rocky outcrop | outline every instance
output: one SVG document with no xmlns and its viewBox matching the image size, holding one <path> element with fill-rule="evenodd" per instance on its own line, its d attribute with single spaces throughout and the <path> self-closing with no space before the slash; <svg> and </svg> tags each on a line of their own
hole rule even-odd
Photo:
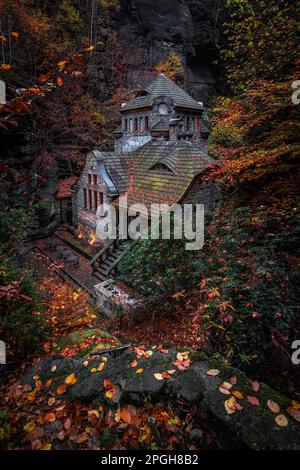
<svg viewBox="0 0 300 470">
<path fill-rule="evenodd" d="M 200 353 L 190 352 L 191 364 L 185 371 L 177 368 L 178 351 L 173 348 L 168 351 L 148 350 L 152 353 L 138 359 L 138 365 L 131 364 L 137 359 L 135 352 L 129 350 L 115 358 L 110 358 L 100 367 L 101 357 L 89 360 L 88 364 L 81 358 L 66 358 L 56 356 L 36 364 L 23 379 L 23 383 L 34 385 L 34 376 L 38 375 L 43 383 L 51 378 L 53 390 L 71 373 L 75 374 L 77 382 L 66 390 L 65 398 L 71 401 L 76 400 L 93 403 L 94 407 L 105 404 L 118 406 L 118 402 L 140 404 L 148 400 L 154 402 L 175 400 L 179 397 L 189 403 L 197 405 L 199 414 L 220 436 L 220 440 L 228 447 L 228 438 L 238 446 L 254 449 L 300 449 L 300 424 L 286 411 L 291 401 L 264 384 L 260 384 L 259 390 L 255 392 L 249 379 L 240 371 L 224 364 L 219 360 L 209 358 Z M 227 414 L 225 401 L 232 397 L 238 404 L 238 409 Z M 220 387 L 224 382 L 229 383 L 234 376 L 236 378 L 227 395 L 221 392 Z M 113 396 L 107 398 L 105 380 L 108 379 L 115 389 Z M 268 400 L 274 401 L 281 408 L 274 413 L 267 405 Z M 172 372 L 166 380 L 154 375 L 163 373 L 168 370 Z M 212 376 L 207 373 L 212 369 L 217 370 L 218 375 Z M 254 405 L 248 401 L 249 396 L 259 401 Z M 284 427 L 278 417 L 284 415 Z"/>
<path fill-rule="evenodd" d="M 141 79 L 149 68 L 167 58 L 171 52 L 175 52 L 181 56 L 186 73 L 186 86 L 189 93 L 196 99 L 208 105 L 212 96 L 216 90 L 219 72 L 214 64 L 217 54 L 217 47 L 223 15 L 224 0 L 164 0 L 160 2 L 153 0 L 128 0 L 123 2 L 123 24 L 118 31 L 120 35 L 126 42 L 127 56 L 134 60 L 138 51 L 140 63 L 138 65 L 138 69 L 130 74 L 130 86 Z M 129 36 L 133 38 L 133 42 L 126 40 Z"/>
</svg>

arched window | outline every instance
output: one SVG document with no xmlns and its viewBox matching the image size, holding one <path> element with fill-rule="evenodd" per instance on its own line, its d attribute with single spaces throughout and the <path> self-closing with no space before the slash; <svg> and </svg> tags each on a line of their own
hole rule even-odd
<svg viewBox="0 0 300 470">
<path fill-rule="evenodd" d="M 158 107 L 158 111 L 160 115 L 167 115 L 168 113 L 168 105 L 167 107 L 166 103 L 160 103 Z"/>
</svg>

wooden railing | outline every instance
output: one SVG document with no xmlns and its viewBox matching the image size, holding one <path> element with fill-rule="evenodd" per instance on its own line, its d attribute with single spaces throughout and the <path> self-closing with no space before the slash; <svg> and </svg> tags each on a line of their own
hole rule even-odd
<svg viewBox="0 0 300 470">
<path fill-rule="evenodd" d="M 106 275 L 110 274 L 114 274 L 116 269 L 116 267 L 124 256 L 132 249 L 137 242 L 139 240 L 134 240 L 136 241 L 132 241 L 128 246 L 111 265 L 108 270 Z"/>
<path fill-rule="evenodd" d="M 90 260 L 89 265 L 94 266 L 100 262 L 100 263 L 106 259 L 108 255 L 112 253 L 115 249 L 117 249 L 120 243 L 120 239 L 116 239 L 112 240 L 109 240 L 107 244 L 103 246 L 97 254 Z"/>
</svg>

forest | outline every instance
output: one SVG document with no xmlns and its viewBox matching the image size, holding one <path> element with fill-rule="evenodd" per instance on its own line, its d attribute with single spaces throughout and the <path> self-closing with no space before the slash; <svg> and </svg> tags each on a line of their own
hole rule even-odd
<svg viewBox="0 0 300 470">
<path fill-rule="evenodd" d="M 0 450 L 68 450 L 153 451 L 292 450 L 300 450 L 300 165 L 299 112 L 300 108 L 299 3 L 289 0 L 15 0 L 0 0 Z M 204 109 L 202 127 L 205 157 L 210 163 L 201 176 L 207 188 L 213 186 L 220 196 L 216 205 L 205 212 L 204 245 L 200 251 L 185 251 L 185 240 L 140 239 L 123 245 L 99 243 L 94 232 L 85 235 L 71 208 L 91 151 L 100 150 L 110 163 L 109 178 L 119 171 L 121 163 L 113 158 L 114 141 L 118 138 L 128 102 L 145 99 L 148 85 L 161 75 L 183 89 Z M 111 299 L 99 307 L 94 288 L 101 283 L 102 295 L 112 286 L 97 278 L 102 261 L 114 278 Z M 127 195 L 139 185 L 129 158 Z M 149 196 L 146 183 L 139 191 L 142 203 Z M 162 189 L 157 185 L 157 200 Z"/>
</svg>

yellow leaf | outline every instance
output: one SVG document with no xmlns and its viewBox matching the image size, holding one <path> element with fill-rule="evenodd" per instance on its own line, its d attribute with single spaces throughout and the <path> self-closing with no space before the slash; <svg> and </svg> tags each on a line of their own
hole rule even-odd
<svg viewBox="0 0 300 470">
<path fill-rule="evenodd" d="M 137 374 L 141 374 L 143 372 L 143 368 L 139 368 L 141 369 L 137 369 L 136 372 Z"/>
<path fill-rule="evenodd" d="M 76 377 L 74 373 L 70 374 L 65 380 L 65 383 L 69 385 L 72 385 L 76 383 L 78 379 Z"/>
<path fill-rule="evenodd" d="M 293 408 L 298 409 L 300 410 L 300 403 L 298 401 L 294 400 L 293 399 L 291 403 L 293 407 Z"/>
<path fill-rule="evenodd" d="M 275 420 L 278 425 L 278 426 L 285 427 L 288 425 L 288 421 L 286 417 L 284 415 L 280 414 L 275 417 Z"/>
<path fill-rule="evenodd" d="M 94 46 L 92 45 L 90 46 L 85 48 L 86 53 L 87 52 L 92 52 L 90 51 L 94 50 Z"/>
<path fill-rule="evenodd" d="M 32 421 L 28 423 L 24 426 L 23 430 L 24 428 L 25 433 L 32 433 L 34 430 L 36 426 L 34 422 Z"/>
<path fill-rule="evenodd" d="M 89 371 L 91 371 L 91 373 L 93 373 L 97 372 L 97 368 L 93 368 Z"/>
<path fill-rule="evenodd" d="M 52 444 L 50 443 L 45 443 L 45 445 L 44 443 L 40 449 L 41 450 L 46 451 L 51 450 L 52 446 Z"/>
</svg>

